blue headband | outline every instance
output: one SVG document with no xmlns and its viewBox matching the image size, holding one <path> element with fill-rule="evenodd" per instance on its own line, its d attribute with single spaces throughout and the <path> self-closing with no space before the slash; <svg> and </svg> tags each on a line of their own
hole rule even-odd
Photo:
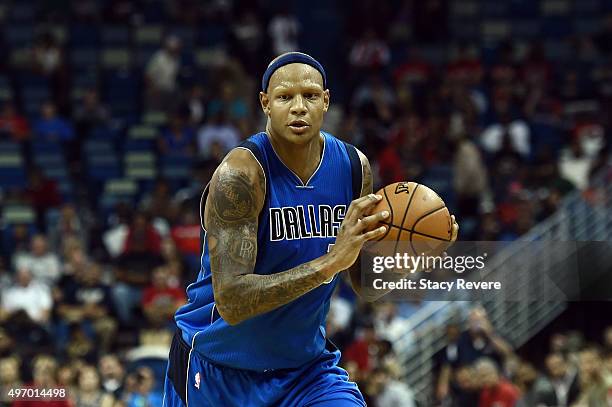
<svg viewBox="0 0 612 407">
<path fill-rule="evenodd" d="M 262 91 L 267 92 L 270 78 L 275 71 L 281 67 L 293 63 L 301 63 L 309 65 L 318 70 L 322 76 L 324 90 L 326 87 L 326 74 L 322 65 L 312 57 L 306 54 L 298 52 L 291 52 L 280 57 L 271 64 L 269 65 L 264 74 L 262 80 Z"/>
</svg>

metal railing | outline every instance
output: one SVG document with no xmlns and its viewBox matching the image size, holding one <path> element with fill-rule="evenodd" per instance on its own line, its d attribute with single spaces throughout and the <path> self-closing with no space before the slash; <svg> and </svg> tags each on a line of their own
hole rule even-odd
<svg viewBox="0 0 612 407">
<path fill-rule="evenodd" d="M 566 262 L 571 262 L 571 256 L 575 255 L 581 241 L 612 241 L 612 186 L 612 166 L 607 165 L 593 182 L 587 194 L 577 190 L 565 198 L 557 212 L 496 254 L 488 263 L 488 281 L 493 281 L 496 275 L 507 275 L 512 270 L 531 270 L 513 281 L 515 289 L 521 291 L 513 294 L 525 296 L 520 300 L 508 301 L 509 293 L 504 290 L 491 295 L 482 304 L 487 310 L 491 322 L 498 332 L 515 347 L 521 346 L 566 309 L 567 302 L 552 294 L 548 297 L 545 291 L 552 288 L 545 281 L 554 269 L 554 281 L 563 284 L 575 276 L 571 267 L 558 267 Z M 446 345 L 445 326 L 451 322 L 464 319 L 473 303 L 456 301 L 440 301 L 427 303 L 408 320 L 409 330 L 395 345 L 404 366 L 405 379 L 416 393 L 428 397 L 432 395 L 434 380 L 434 355 Z M 569 242 L 564 245 L 549 245 L 550 250 L 544 255 L 538 256 L 528 247 L 542 242 Z M 555 298 L 551 300 L 529 301 L 528 298 Z M 544 297 L 533 297 L 534 293 L 540 293 Z M 607 262 L 612 266 L 612 259 L 602 259 Z"/>
</svg>

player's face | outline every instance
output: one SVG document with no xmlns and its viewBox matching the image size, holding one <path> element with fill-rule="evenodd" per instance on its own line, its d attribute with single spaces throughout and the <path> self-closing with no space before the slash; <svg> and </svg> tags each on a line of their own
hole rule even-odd
<svg viewBox="0 0 612 407">
<path fill-rule="evenodd" d="M 286 65 L 280 68 L 271 76 L 267 93 L 260 92 L 260 101 L 263 109 L 269 119 L 271 135 L 296 144 L 306 144 L 319 134 L 321 128 L 324 115 L 329 106 L 329 91 L 323 88 L 323 82 L 321 74 L 314 68 L 304 64 L 295 63 Z"/>
</svg>

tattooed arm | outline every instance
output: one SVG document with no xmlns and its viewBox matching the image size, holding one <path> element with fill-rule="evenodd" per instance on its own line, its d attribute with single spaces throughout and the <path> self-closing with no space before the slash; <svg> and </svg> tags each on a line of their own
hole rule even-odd
<svg viewBox="0 0 612 407">
<path fill-rule="evenodd" d="M 340 228 L 336 243 L 330 252 L 316 259 L 280 273 L 265 275 L 253 274 L 257 255 L 257 241 L 258 219 L 265 197 L 265 179 L 261 169 L 248 151 L 238 149 L 231 152 L 212 177 L 204 214 L 208 240 L 214 295 L 218 311 L 224 320 L 231 325 L 270 311 L 288 303 L 319 286 L 339 272 L 349 267 L 355 261 L 364 241 L 381 236 L 385 230 L 380 228 L 369 230 L 368 225 L 378 225 L 379 219 L 372 216 L 363 218 L 363 214 L 381 198 L 369 195 L 352 203 Z"/>
</svg>

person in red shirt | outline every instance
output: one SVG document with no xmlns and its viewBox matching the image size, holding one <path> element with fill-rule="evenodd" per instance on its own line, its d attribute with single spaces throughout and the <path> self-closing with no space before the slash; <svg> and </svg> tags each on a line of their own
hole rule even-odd
<svg viewBox="0 0 612 407">
<path fill-rule="evenodd" d="M 18 114 L 13 103 L 11 102 L 6 102 L 0 115 L 0 135 L 5 134 L 9 136 L 13 141 L 18 142 L 26 140 L 30 136 L 30 131 L 28 123 L 26 119 Z"/>
<path fill-rule="evenodd" d="M 364 327 L 362 336 L 350 344 L 344 352 L 343 355 L 345 362 L 351 361 L 355 362 L 362 373 L 367 373 L 374 367 L 370 355 L 370 347 L 376 344 L 377 340 L 376 339 L 373 323 L 369 322 Z"/>
<path fill-rule="evenodd" d="M 167 266 L 159 266 L 153 272 L 151 284 L 144 289 L 142 301 L 141 305 L 144 313 L 149 321 L 155 326 L 161 326 L 168 321 L 172 321 L 174 313 L 178 307 L 185 303 L 185 294 L 183 290 L 169 285 L 169 271 Z"/>
<path fill-rule="evenodd" d="M 479 407 L 514 407 L 520 396 L 520 392 L 512 383 L 501 377 L 497 366 L 493 360 L 486 358 L 480 358 L 475 365 L 477 380 L 482 386 L 480 396 Z"/>
</svg>

